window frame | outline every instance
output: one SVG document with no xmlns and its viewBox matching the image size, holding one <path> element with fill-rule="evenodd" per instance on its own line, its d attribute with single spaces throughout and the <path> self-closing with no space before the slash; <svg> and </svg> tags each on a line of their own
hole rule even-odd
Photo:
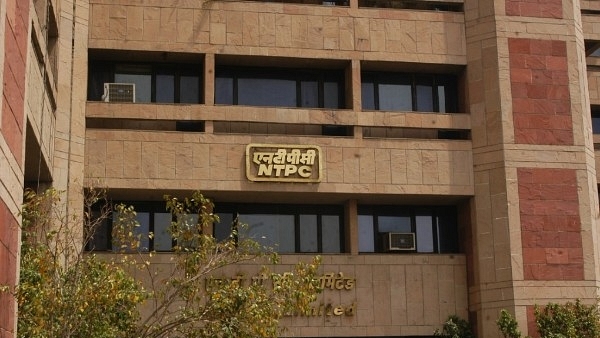
<svg viewBox="0 0 600 338">
<path fill-rule="evenodd" d="M 332 205 L 315 205 L 293 204 L 248 204 L 226 203 L 217 203 L 215 210 L 216 215 L 222 215 L 226 214 L 231 215 L 234 220 L 236 215 L 251 214 L 290 215 L 294 215 L 294 235 L 295 247 L 293 252 L 282 252 L 279 254 L 341 254 L 345 253 L 345 238 L 344 211 L 342 206 Z M 302 251 L 301 248 L 300 215 L 317 215 L 317 251 Z M 339 252 L 323 252 L 323 216 L 337 216 L 339 219 Z M 213 233 L 216 233 L 217 224 L 213 224 Z"/>
<path fill-rule="evenodd" d="M 458 92 L 457 94 L 458 81 L 457 76 L 453 74 L 417 73 L 390 72 L 368 71 L 361 71 L 361 82 L 362 110 L 374 110 L 381 111 L 380 85 L 411 85 L 411 110 L 407 111 L 425 113 L 430 112 L 441 113 L 458 113 Z M 419 110 L 418 101 L 417 86 L 421 85 L 421 79 L 431 78 L 432 98 L 432 111 Z M 372 86 L 373 107 L 366 107 L 364 97 L 364 84 L 371 84 Z M 445 101 L 443 105 L 446 111 L 440 112 L 440 86 L 445 87 L 444 94 Z M 403 111 L 401 110 L 391 110 L 394 111 Z"/>
<path fill-rule="evenodd" d="M 271 107 L 309 108 L 324 109 L 346 109 L 345 94 L 345 82 L 346 82 L 344 70 L 340 69 L 313 69 L 291 68 L 261 67 L 246 67 L 238 66 L 218 65 L 215 69 L 215 89 L 214 96 L 216 105 L 240 105 L 239 79 L 286 80 L 295 81 L 295 106 L 261 105 Z M 313 81 L 317 82 L 318 90 L 317 107 L 302 106 L 302 82 Z M 216 82 L 220 79 L 231 79 L 232 83 L 232 98 L 231 103 L 219 103 L 218 92 L 219 87 Z M 325 83 L 337 83 L 338 87 L 338 107 L 334 108 L 325 108 Z"/>
<path fill-rule="evenodd" d="M 202 64 L 198 63 L 173 63 L 143 62 L 97 61 L 91 60 L 89 69 L 87 99 L 89 101 L 101 101 L 101 97 L 103 89 L 103 84 L 107 82 L 115 82 L 115 77 L 118 73 L 118 67 L 149 67 L 150 71 L 146 74 L 151 76 L 150 102 L 140 102 L 138 103 L 179 104 L 202 104 L 204 99 L 204 88 L 203 69 Z M 156 102 L 157 75 L 174 75 L 173 91 L 173 102 Z M 198 77 L 198 102 L 181 102 L 181 78 L 187 76 Z M 94 83 L 94 76 L 96 74 L 101 76 L 104 82 L 100 83 Z"/>
<path fill-rule="evenodd" d="M 592 134 L 600 134 L 600 106 L 596 106 L 592 105 L 590 110 L 591 114 Z"/>
<path fill-rule="evenodd" d="M 177 245 L 177 239 L 172 238 L 170 250 L 154 250 L 154 243 L 156 235 L 155 230 L 155 214 L 171 214 L 165 209 L 165 202 L 143 202 L 121 201 L 116 201 L 111 204 L 114 206 L 121 204 L 133 206 L 137 214 L 144 213 L 148 213 L 149 215 L 148 233 L 144 234 L 148 237 L 148 248 L 140 248 L 140 252 L 172 252 L 175 245 Z M 112 240 L 112 228 L 114 221 L 113 216 L 115 212 L 111 207 L 110 216 L 104 220 L 103 219 L 106 242 L 105 245 L 106 249 L 101 251 L 107 251 L 114 252 Z M 86 243 L 85 251 L 96 251 L 93 247 L 94 242 L 91 237 L 90 243 Z M 175 221 L 175 217 L 171 215 L 171 221 Z M 152 237 L 148 236 L 150 232 L 154 234 Z"/>
<path fill-rule="evenodd" d="M 230 214 L 235 217 L 236 214 L 261 214 L 284 215 L 293 215 L 294 221 L 294 251 L 281 254 L 302 254 L 306 253 L 315 254 L 341 254 L 345 253 L 345 238 L 344 211 L 342 206 L 332 205 L 260 204 L 246 204 L 224 203 L 219 202 L 215 208 L 214 213 L 218 215 Z M 155 251 L 155 240 L 156 234 L 154 232 L 156 227 L 155 214 L 164 214 L 169 212 L 165 209 L 165 202 L 114 201 L 113 205 L 125 204 L 133 206 L 136 213 L 149 213 L 149 218 L 148 231 L 155 234 L 152 238 L 148 238 L 148 249 L 142 252 L 150 252 Z M 301 243 L 300 234 L 300 215 L 317 215 L 317 251 L 301 251 L 300 248 Z M 337 216 L 339 220 L 339 252 L 323 252 L 323 216 L 331 216 L 329 215 Z M 104 220 L 105 231 L 104 235 L 106 242 L 104 244 L 105 250 L 98 251 L 109 251 L 114 252 L 112 240 L 113 211 L 111 211 L 111 216 Z M 93 246 L 95 242 L 91 240 L 86 244 L 85 251 L 96 251 Z M 177 244 L 177 238 L 172 238 L 171 250 L 161 250 L 155 252 L 173 252 L 172 248 Z M 216 227 L 221 223 L 213 223 L 213 235 L 216 239 Z M 171 221 L 176 221 L 175 216 L 171 216 Z"/>
<path fill-rule="evenodd" d="M 358 251 L 362 254 L 377 253 L 397 253 L 384 251 L 382 235 L 386 233 L 379 231 L 379 217 L 383 216 L 402 217 L 410 217 L 411 233 L 415 233 L 415 250 L 406 251 L 412 253 L 435 254 L 460 253 L 458 230 L 458 216 L 456 207 L 452 206 L 417 206 L 367 205 L 359 205 L 357 211 L 357 219 L 361 216 L 371 216 L 373 224 L 373 238 L 374 242 L 373 251 Z M 420 252 L 418 246 L 419 241 L 417 229 L 416 216 L 426 216 L 431 217 L 432 221 L 431 227 L 433 247 L 433 252 Z M 454 220 L 455 238 L 453 238 L 454 242 L 450 245 L 455 250 L 442 251 L 443 245 L 441 237 L 440 222 L 440 218 L 445 215 Z M 358 221 L 358 232 L 360 235 L 360 221 Z M 428 210 L 430 213 L 425 215 Z"/>
</svg>

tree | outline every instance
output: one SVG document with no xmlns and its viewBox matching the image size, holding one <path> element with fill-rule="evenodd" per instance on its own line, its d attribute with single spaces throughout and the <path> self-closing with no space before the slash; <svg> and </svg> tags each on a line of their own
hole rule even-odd
<svg viewBox="0 0 600 338">
<path fill-rule="evenodd" d="M 143 237 L 134 230 L 139 226 L 134 208 L 123 205 L 116 206 L 112 235 L 115 254 L 98 256 L 83 249 L 104 217 L 113 216 L 113 209 L 103 207 L 99 217 L 92 218 L 91 206 L 99 202 L 104 194 L 91 189 L 87 199 L 84 220 L 72 216 L 62 217 L 57 206 L 61 194 L 51 188 L 41 195 L 28 191 L 22 211 L 23 223 L 23 239 L 20 282 L 15 294 L 19 304 L 18 333 L 19 337 L 229 337 L 278 337 L 280 318 L 289 313 L 307 311 L 320 289 L 316 274 L 320 260 L 317 256 L 309 263 L 298 263 L 292 271 L 280 274 L 273 273 L 265 266 L 260 273 L 273 283 L 242 283 L 235 279 L 222 279 L 207 289 L 206 282 L 221 268 L 245 261 L 256 260 L 270 264 L 278 261 L 278 255 L 250 240 L 239 240 L 235 226 L 228 239 L 219 242 L 207 233 L 206 228 L 219 220 L 212 212 L 213 204 L 198 192 L 182 200 L 166 196 L 167 209 L 174 215 L 170 230 L 177 243 L 173 253 L 173 271 L 168 278 L 161 278 L 151 259 L 152 254 L 139 251 Z M 132 270 L 138 275 L 144 273 L 148 282 L 146 286 L 131 276 Z M 138 310 L 140 306 L 150 310 L 142 319 Z"/>
<path fill-rule="evenodd" d="M 169 230 L 178 243 L 174 248 L 175 264 L 175 272 L 171 278 L 165 282 L 152 279 L 152 312 L 138 328 L 135 337 L 164 337 L 168 334 L 172 336 L 191 337 L 277 337 L 279 330 L 279 319 L 285 315 L 294 312 L 305 312 L 309 310 L 309 306 L 316 298 L 320 285 L 316 276 L 320 261 L 317 256 L 308 264 L 298 263 L 293 271 L 281 274 L 272 273 L 265 267 L 260 273 L 273 283 L 249 283 L 244 285 L 237 279 L 220 279 L 218 284 L 206 291 L 205 279 L 220 268 L 248 260 L 266 259 L 271 263 L 277 263 L 279 257 L 272 251 L 249 239 L 240 239 L 238 235 L 239 228 L 244 226 L 236 222 L 228 239 L 219 242 L 212 236 L 207 234 L 206 228 L 219 221 L 218 216 L 212 213 L 214 204 L 196 191 L 192 197 L 181 200 L 166 195 L 167 209 L 176 217 Z M 135 214 L 123 212 L 123 219 L 131 220 Z M 186 215 L 198 215 L 198 219 L 187 217 Z M 125 226 L 125 233 L 132 234 Z M 125 221 L 129 225 L 135 222 Z"/>
<path fill-rule="evenodd" d="M 52 188 L 41 194 L 36 194 L 30 190 L 25 193 L 25 202 L 21 211 L 22 221 L 22 241 L 20 265 L 20 280 L 16 292 L 18 307 L 17 333 L 19 337 L 130 337 L 136 328 L 136 323 L 139 317 L 137 307 L 147 295 L 135 280 L 127 274 L 120 264 L 100 260 L 94 255 L 84 255 L 82 248 L 82 225 L 76 217 L 61 214 L 60 201 L 60 193 Z M 100 196 L 94 192 L 87 197 L 86 204 L 91 206 Z M 95 227 L 98 223 L 89 223 L 88 227 Z M 104 209 L 104 216 L 110 211 Z"/>
</svg>

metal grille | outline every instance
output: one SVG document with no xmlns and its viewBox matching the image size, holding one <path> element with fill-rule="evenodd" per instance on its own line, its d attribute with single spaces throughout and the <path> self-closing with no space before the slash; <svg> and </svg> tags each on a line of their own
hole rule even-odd
<svg viewBox="0 0 600 338">
<path fill-rule="evenodd" d="M 105 83 L 105 101 L 112 102 L 135 102 L 135 84 L 125 83 Z"/>
<path fill-rule="evenodd" d="M 388 233 L 389 250 L 415 250 L 415 237 L 414 233 Z"/>
</svg>

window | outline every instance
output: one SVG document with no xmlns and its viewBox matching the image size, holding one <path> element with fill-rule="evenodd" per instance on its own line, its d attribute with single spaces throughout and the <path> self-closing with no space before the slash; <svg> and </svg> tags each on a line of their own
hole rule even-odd
<svg viewBox="0 0 600 338">
<path fill-rule="evenodd" d="M 171 213 L 165 211 L 165 207 L 164 203 L 146 203 L 142 204 L 138 203 L 124 202 L 127 205 L 134 205 L 137 214 L 136 218 L 140 226 L 135 228 L 134 235 L 141 235 L 140 248 L 141 251 L 171 251 L 175 242 L 168 230 L 172 221 L 172 217 Z M 97 227 L 92 235 L 89 243 L 87 243 L 86 250 L 91 251 L 109 251 L 113 249 L 112 238 L 111 239 L 112 226 L 117 215 L 114 211 L 112 218 L 106 219 Z M 151 238 L 147 235 L 151 232 L 155 235 Z M 100 216 L 96 214 L 95 217 Z"/>
<path fill-rule="evenodd" d="M 361 88 L 363 109 L 393 111 L 447 112 L 452 113 L 457 111 L 457 81 L 454 75 L 424 74 L 365 72 L 361 74 L 362 80 Z"/>
<path fill-rule="evenodd" d="M 215 103 L 219 104 L 286 107 L 324 108 L 344 108 L 344 89 L 345 91 L 343 72 L 335 70 L 306 70 L 290 69 L 226 67 L 217 67 L 215 83 Z"/>
<path fill-rule="evenodd" d="M 591 108 L 592 126 L 592 130 L 594 134 L 600 134 L 600 106 L 595 106 Z"/>
<path fill-rule="evenodd" d="M 458 253 L 458 242 L 457 215 L 454 207 L 418 207 L 374 206 L 359 206 L 358 217 L 359 252 L 383 252 L 386 233 L 415 233 L 416 252 L 427 253 Z"/>
<path fill-rule="evenodd" d="M 38 61 L 42 64 L 45 63 L 45 59 L 44 55 L 47 55 L 47 59 L 46 70 L 48 70 L 52 73 L 55 84 L 58 78 L 57 69 L 58 63 L 57 59 L 58 41 L 58 26 L 56 20 L 56 11 L 51 1 L 47 0 L 34 0 L 33 3 L 38 22 L 37 26 L 42 31 L 36 32 L 32 31 L 31 36 Z M 42 45 L 40 41 L 38 41 L 38 33 L 40 37 L 44 37 L 46 52 L 42 51 Z"/>
<path fill-rule="evenodd" d="M 239 238 L 250 238 L 265 246 L 272 248 L 281 253 L 343 253 L 343 227 L 342 208 L 333 206 L 271 205 L 235 205 L 219 204 L 216 211 L 222 221 L 214 226 L 214 236 L 221 241 L 229 236 L 234 219 L 238 217 L 239 222 L 248 226 L 239 230 Z"/>
<path fill-rule="evenodd" d="M 281 253 L 343 253 L 343 208 L 336 206 L 293 205 L 232 205 L 218 203 L 218 210 L 214 210 L 220 217 L 220 223 L 214 225 L 213 234 L 217 240 L 223 240 L 229 237 L 235 217 L 239 216 L 239 222 L 249 225 L 239 231 L 238 237 L 252 239 L 265 246 L 272 248 Z M 137 214 L 137 220 L 140 225 L 135 231 L 135 235 L 141 235 L 141 251 L 171 251 L 174 245 L 192 246 L 193 243 L 177 243 L 168 230 L 173 220 L 172 215 L 165 211 L 165 203 L 148 203 L 122 202 L 126 205 L 133 205 Z M 103 221 L 91 237 L 91 241 L 86 246 L 87 251 L 109 251 L 113 250 L 111 232 L 116 213 L 113 213 L 112 218 Z M 198 215 L 184 215 L 188 218 L 189 224 L 195 224 Z M 155 235 L 151 238 L 147 235 L 151 232 Z"/>
<path fill-rule="evenodd" d="M 92 61 L 89 68 L 88 93 L 88 100 L 95 101 L 100 101 L 104 92 L 104 83 L 135 83 L 135 102 L 175 103 L 201 103 L 201 66 L 192 64 L 130 63 L 119 63 L 97 62 Z"/>
</svg>

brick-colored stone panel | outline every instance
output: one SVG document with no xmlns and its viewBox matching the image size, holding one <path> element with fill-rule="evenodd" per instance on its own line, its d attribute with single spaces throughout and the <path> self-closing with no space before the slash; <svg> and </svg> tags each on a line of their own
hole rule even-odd
<svg viewBox="0 0 600 338">
<path fill-rule="evenodd" d="M 515 142 L 525 144 L 564 145 L 573 145 L 573 134 L 570 107 L 570 98 L 566 50 L 566 43 L 562 41 L 511 38 L 508 40 L 509 50 L 511 87 L 513 105 L 513 118 L 515 133 Z"/>
<path fill-rule="evenodd" d="M 0 126 L 1 133 L 18 163 L 22 166 L 22 141 L 24 114 L 25 68 L 26 53 L 28 37 L 27 27 L 29 8 L 29 2 L 9 1 L 7 4 L 7 19 L 5 23 L 4 51 L 5 51 L 3 78 L 3 95 L 0 99 L 2 100 L 2 118 Z"/>
<path fill-rule="evenodd" d="M 30 5 L 28 1 L 22 1 L 16 0 L 16 10 L 14 18 L 13 27 L 13 31 L 15 35 L 18 47 L 23 59 L 25 59 L 27 48 L 29 35 L 28 34 L 29 9 Z"/>
<path fill-rule="evenodd" d="M 532 337 L 533 338 L 539 338 L 539 333 L 538 335 L 537 328 L 535 318 L 535 308 L 532 304 L 532 306 L 527 306 L 527 321 L 526 325 L 528 330 L 528 336 Z"/>
<path fill-rule="evenodd" d="M 576 171 L 571 169 L 525 168 L 517 169 L 521 226 L 521 235 L 523 251 L 523 259 L 524 277 L 528 280 L 583 280 L 583 255 Z"/>
<path fill-rule="evenodd" d="M 562 4 L 562 0 L 506 0 L 505 4 L 506 14 L 510 16 L 520 16 L 544 18 L 556 18 L 558 19 L 563 18 Z"/>
<path fill-rule="evenodd" d="M 0 199 L 0 219 L 3 223 L 0 223 L 0 285 L 16 285 L 16 274 L 18 241 L 18 235 L 16 232 L 18 229 L 17 222 L 4 202 Z M 0 337 L 4 337 L 4 332 L 12 332 L 14 327 L 15 313 L 15 299 L 8 293 L 0 293 L 0 320 Z"/>
<path fill-rule="evenodd" d="M 15 118 L 7 102 L 6 95 L 3 98 L 3 111 L 0 123 L 1 123 L 0 134 L 5 140 L 9 147 L 15 159 L 19 165 L 22 165 L 22 155 L 21 157 L 23 143 L 22 140 L 22 131 L 17 123 Z M 6 93 L 6 86 L 5 91 Z"/>
<path fill-rule="evenodd" d="M 25 81 L 26 77 L 25 70 L 28 40 L 29 36 L 28 29 L 30 1 L 7 0 L 6 5 L 6 19 L 4 27 L 4 44 L 1 49 L 5 52 L 4 63 L 0 65 L 3 69 L 3 87 L 0 102 L 2 109 L 0 124 L 0 137 L 3 137 L 18 164 L 22 165 L 24 105 Z M 8 208 L 4 201 L 0 199 L 0 285 L 14 286 L 17 282 L 16 278 L 17 266 L 19 229 L 17 220 Z M 14 333 L 16 313 L 16 301 L 9 293 L 0 293 L 0 337 L 13 337 Z"/>
</svg>

